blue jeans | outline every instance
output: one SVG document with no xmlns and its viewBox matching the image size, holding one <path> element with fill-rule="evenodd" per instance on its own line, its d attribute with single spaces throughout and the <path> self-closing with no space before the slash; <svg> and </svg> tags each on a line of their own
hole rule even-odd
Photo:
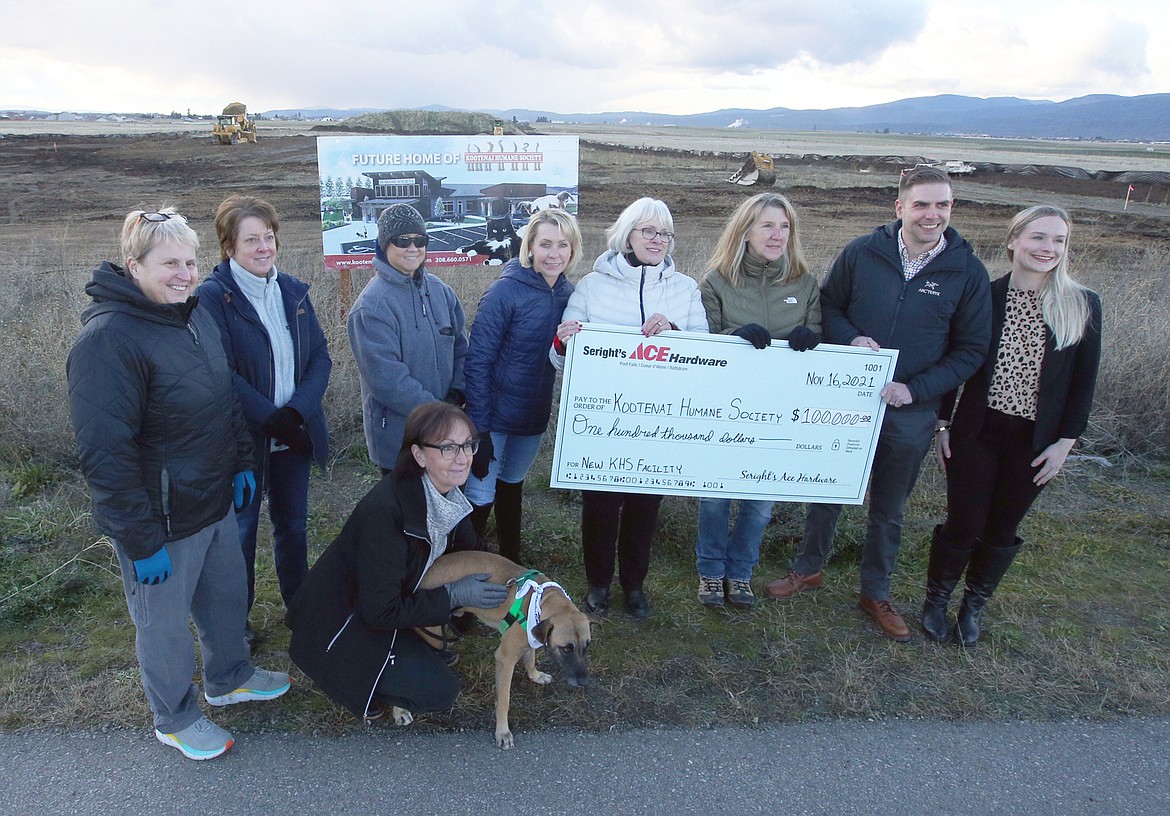
<svg viewBox="0 0 1170 816">
<path fill-rule="evenodd" d="M 936 414 L 931 411 L 901 411 L 887 410 L 877 445 L 870 478 L 868 523 L 862 550 L 861 571 L 861 595 L 874 600 L 889 600 L 890 584 L 901 542 L 904 504 L 912 491 L 933 436 Z M 832 549 L 836 526 L 843 505 L 810 503 L 801 550 L 793 564 L 794 571 L 807 575 L 821 571 Z"/>
<path fill-rule="evenodd" d="M 729 523 L 732 499 L 701 498 L 699 503 L 698 534 L 695 550 L 699 576 L 748 581 L 758 561 L 762 536 L 772 514 L 773 502 L 761 500 L 739 500 L 739 510 L 729 538 Z"/>
<path fill-rule="evenodd" d="M 287 609 L 308 571 L 307 556 L 307 531 L 308 493 L 311 459 L 311 454 L 301 454 L 286 450 L 269 454 L 266 489 L 269 513 L 273 526 L 273 544 L 275 564 L 282 599 Z M 248 584 L 248 610 L 252 607 L 255 597 L 255 574 L 256 542 L 262 496 L 256 496 L 250 505 L 237 515 L 240 546 L 246 563 Z"/>
<path fill-rule="evenodd" d="M 495 487 L 497 479 L 510 484 L 522 482 L 525 478 L 538 453 L 542 434 L 524 436 L 490 432 L 495 456 L 489 465 L 489 470 L 484 479 L 478 479 L 473 475 L 469 477 L 463 489 L 464 495 L 473 505 L 482 506 L 491 504 L 495 497 Z"/>
</svg>

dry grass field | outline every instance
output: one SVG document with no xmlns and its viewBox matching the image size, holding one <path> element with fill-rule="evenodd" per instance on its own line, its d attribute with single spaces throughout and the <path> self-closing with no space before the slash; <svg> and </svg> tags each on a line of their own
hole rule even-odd
<svg viewBox="0 0 1170 816">
<path fill-rule="evenodd" d="M 708 612 L 694 601 L 694 500 L 666 501 L 649 586 L 656 614 L 640 627 L 617 613 L 596 628 L 593 659 L 598 680 L 586 693 L 516 684 L 518 730 L 549 723 L 599 729 L 635 724 L 778 721 L 818 717 L 1102 717 L 1170 713 L 1170 591 L 1170 470 L 1165 461 L 1170 403 L 1170 208 L 1166 190 L 1146 189 L 1123 211 L 1124 186 L 1048 177 L 975 176 L 957 180 L 954 225 L 972 241 L 995 277 L 1005 271 L 1003 230 L 1014 211 L 1039 201 L 1061 204 L 1074 214 L 1074 274 L 1103 295 L 1106 345 L 1094 422 L 1066 476 L 1044 494 L 1022 532 L 1030 546 L 992 604 L 987 642 L 968 654 L 920 640 L 901 648 L 878 638 L 854 610 L 857 549 L 865 524 L 860 509 L 846 512 L 826 589 L 790 604 L 763 603 L 747 614 Z M 314 138 L 302 127 L 261 127 L 257 145 L 214 147 L 202 130 L 124 131 L 61 123 L 59 134 L 32 133 L 11 123 L 0 132 L 0 332 L 0 728 L 52 725 L 143 726 L 148 720 L 110 547 L 92 531 L 84 488 L 73 461 L 63 373 L 90 268 L 115 254 L 121 215 L 134 206 L 173 203 L 188 215 L 202 239 L 201 268 L 216 262 L 212 214 L 227 192 L 253 192 L 271 200 L 282 214 L 280 268 L 310 282 L 336 361 L 326 403 L 336 448 L 330 471 L 314 478 L 310 524 L 314 554 L 324 547 L 374 478 L 361 438 L 356 374 L 346 341 L 336 276 L 322 269 Z M 698 277 L 725 217 L 751 191 L 725 183 L 746 152 L 874 156 L 874 161 L 781 160 L 776 189 L 794 201 L 809 261 L 821 276 L 845 241 L 892 218 L 898 168 L 875 158 L 890 155 L 970 159 L 980 146 L 1029 162 L 1106 169 L 1169 169 L 1170 157 L 1138 146 L 927 139 L 859 134 L 775 134 L 582 127 L 581 208 L 586 247 L 579 277 L 602 247 L 602 232 L 628 202 L 644 194 L 664 199 L 675 213 L 679 267 Z M 547 454 L 527 481 L 525 542 L 532 560 L 576 593 L 583 591 L 576 496 L 547 489 Z M 895 582 L 895 600 L 915 623 L 929 531 L 945 512 L 941 479 L 929 466 L 907 512 L 906 542 Z M 224 714 L 228 727 L 338 731 L 358 727 L 301 679 L 280 707 Z M 453 713 L 421 721 L 421 728 L 490 728 L 490 636 L 460 643 L 466 692 Z M 281 607 L 266 549 L 261 545 L 259 601 L 252 620 L 265 638 L 259 660 L 270 667 L 288 667 Z M 761 578 L 784 572 L 801 529 L 802 507 L 780 505 L 765 539 Z M 444 267 L 441 272 L 471 313 L 494 272 L 481 267 Z"/>
</svg>

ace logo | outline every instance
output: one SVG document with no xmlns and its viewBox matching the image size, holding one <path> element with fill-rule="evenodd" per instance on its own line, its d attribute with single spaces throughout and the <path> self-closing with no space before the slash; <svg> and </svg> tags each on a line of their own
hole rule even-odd
<svg viewBox="0 0 1170 816">
<path fill-rule="evenodd" d="M 632 352 L 630 359 L 636 360 L 659 361 L 667 361 L 670 351 L 670 347 L 644 344 L 639 344 L 637 348 Z"/>
</svg>

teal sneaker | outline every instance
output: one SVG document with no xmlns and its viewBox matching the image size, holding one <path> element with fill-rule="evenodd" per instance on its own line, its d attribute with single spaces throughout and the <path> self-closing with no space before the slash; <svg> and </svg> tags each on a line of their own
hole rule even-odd
<svg viewBox="0 0 1170 816">
<path fill-rule="evenodd" d="M 215 758 L 227 751 L 235 743 L 230 733 L 211 722 L 207 717 L 203 716 L 188 727 L 173 733 L 164 733 L 156 729 L 155 734 L 157 740 L 163 744 L 177 748 L 186 757 L 193 760 L 203 760 Z"/>
<path fill-rule="evenodd" d="M 205 695 L 206 701 L 211 705 L 220 707 L 242 702 L 271 700 L 279 697 L 289 690 L 290 686 L 289 675 L 281 672 L 273 672 L 257 668 L 247 682 L 242 686 L 230 692 L 220 695 Z"/>
</svg>

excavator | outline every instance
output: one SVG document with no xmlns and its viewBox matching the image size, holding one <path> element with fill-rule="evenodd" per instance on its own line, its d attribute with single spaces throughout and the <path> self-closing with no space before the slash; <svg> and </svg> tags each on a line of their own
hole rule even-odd
<svg viewBox="0 0 1170 816">
<path fill-rule="evenodd" d="M 243 103 L 235 102 L 226 106 L 214 125 L 212 135 L 213 141 L 222 145 L 237 144 L 243 140 L 252 143 L 256 143 L 256 130 L 255 121 L 247 118 L 246 107 Z"/>
<path fill-rule="evenodd" d="M 771 186 L 775 184 L 776 176 L 773 157 L 753 151 L 748 157 L 740 169 L 729 178 L 728 182 L 743 186 Z"/>
</svg>

